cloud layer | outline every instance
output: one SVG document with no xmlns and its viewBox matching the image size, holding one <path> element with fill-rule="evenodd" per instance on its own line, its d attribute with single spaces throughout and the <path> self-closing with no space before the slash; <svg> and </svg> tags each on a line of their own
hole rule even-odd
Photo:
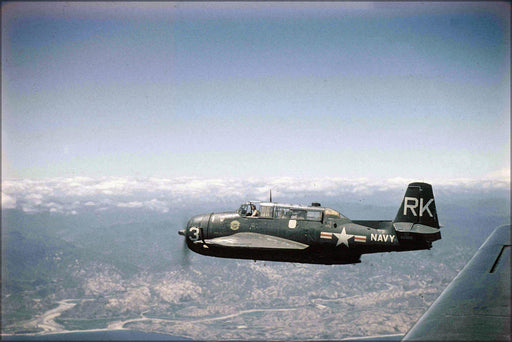
<svg viewBox="0 0 512 342">
<path fill-rule="evenodd" d="M 395 178 L 382 181 L 371 181 L 367 179 L 320 178 L 310 179 L 287 177 L 264 179 L 253 178 L 247 179 L 214 178 L 206 179 L 195 177 L 166 178 L 108 177 L 100 178 L 75 177 L 65 178 L 6 180 L 2 181 L 2 209 L 10 209 L 17 208 L 26 212 L 44 212 L 70 214 L 76 214 L 83 210 L 103 211 L 115 208 L 134 209 L 144 209 L 162 213 L 166 213 L 173 208 L 181 208 L 194 203 L 229 203 L 247 200 L 267 200 L 271 188 L 274 199 L 281 201 L 293 198 L 304 198 L 308 197 L 323 198 L 327 197 L 338 198 L 344 201 L 359 201 L 363 198 L 370 198 L 389 193 L 402 194 L 406 187 L 414 179 Z M 477 192 L 508 191 L 510 187 L 510 180 L 502 176 L 479 181 L 466 179 L 431 181 L 436 194 Z"/>
</svg>

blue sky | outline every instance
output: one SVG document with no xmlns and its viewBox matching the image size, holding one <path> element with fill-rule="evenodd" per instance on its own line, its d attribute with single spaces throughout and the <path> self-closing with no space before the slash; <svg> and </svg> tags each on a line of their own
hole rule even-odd
<svg viewBox="0 0 512 342">
<path fill-rule="evenodd" d="M 212 3 L 125 3 L 91 2 L 3 3 L 2 8 L 2 174 L 3 179 L 83 176 L 232 177 L 335 177 L 381 179 L 400 177 L 424 180 L 447 179 L 478 179 L 508 175 L 510 165 L 510 5 L 506 3 L 386 3 L 326 3 Z"/>
</svg>

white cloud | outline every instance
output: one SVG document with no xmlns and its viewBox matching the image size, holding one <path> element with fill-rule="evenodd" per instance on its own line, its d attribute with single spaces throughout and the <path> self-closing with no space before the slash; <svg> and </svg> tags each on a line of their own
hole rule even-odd
<svg viewBox="0 0 512 342">
<path fill-rule="evenodd" d="M 34 204 L 36 205 L 40 205 L 42 202 L 43 195 L 39 193 L 30 193 L 29 195 L 25 196 L 25 199 L 30 201 Z"/>
<path fill-rule="evenodd" d="M 504 169 L 497 170 L 486 175 L 486 179 L 493 180 L 508 182 L 510 183 L 511 175 L 511 169 L 509 168 L 502 168 Z"/>
<path fill-rule="evenodd" d="M 54 178 L 38 180 L 27 179 L 2 181 L 2 209 L 10 209 L 20 206 L 25 212 L 37 212 L 46 211 L 58 213 L 75 214 L 92 207 L 98 210 L 107 210 L 111 208 L 144 209 L 165 213 L 174 207 L 183 207 L 198 202 L 215 202 L 220 203 L 252 199 L 267 200 L 271 189 L 274 200 L 302 197 L 329 197 L 338 198 L 344 201 L 354 201 L 380 193 L 405 191 L 408 183 L 415 181 L 425 181 L 433 184 L 435 192 L 440 191 L 445 193 L 505 190 L 510 189 L 510 180 L 507 169 L 490 174 L 488 178 L 483 180 L 465 179 L 437 180 L 433 179 L 419 180 L 400 178 L 394 178 L 381 181 L 369 180 L 364 178 L 350 179 L 336 177 L 310 178 L 279 177 L 268 179 L 241 179 L 223 178 L 207 179 L 196 177 L 163 178 L 105 177 L 97 179 L 84 177 L 62 178 Z"/>
<path fill-rule="evenodd" d="M 133 202 L 121 202 L 117 204 L 118 207 L 125 208 L 139 208 L 143 207 L 143 203 L 141 202 L 135 201 L 131 201 Z"/>
<path fill-rule="evenodd" d="M 3 192 L 1 194 L 1 205 L 3 209 L 11 209 L 16 207 L 16 198 L 8 195 Z"/>
<path fill-rule="evenodd" d="M 153 210 L 158 211 L 165 213 L 169 211 L 169 206 L 170 206 L 167 202 L 156 199 L 152 199 L 152 200 L 144 202 L 144 205 L 149 208 Z"/>
</svg>

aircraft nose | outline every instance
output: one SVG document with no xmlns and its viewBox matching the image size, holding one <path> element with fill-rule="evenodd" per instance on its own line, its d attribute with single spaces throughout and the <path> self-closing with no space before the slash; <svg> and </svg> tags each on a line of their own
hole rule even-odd
<svg viewBox="0 0 512 342">
<path fill-rule="evenodd" d="M 187 224 L 187 230 L 192 227 L 201 227 L 201 225 L 206 215 L 196 215 L 189 220 Z"/>
<path fill-rule="evenodd" d="M 210 215 L 196 215 L 190 219 L 187 223 L 186 228 L 178 231 L 178 234 L 187 237 L 193 241 L 202 238 L 202 233 L 201 235 L 199 231 L 206 230 L 207 225 L 207 221 Z"/>
<path fill-rule="evenodd" d="M 183 236 L 187 236 L 188 233 L 190 229 L 198 220 L 198 216 L 201 216 L 199 215 L 197 216 L 195 216 L 188 220 L 187 224 L 186 225 L 185 229 L 182 229 L 178 231 L 178 234 Z M 200 223 L 200 220 L 199 221 Z"/>
</svg>

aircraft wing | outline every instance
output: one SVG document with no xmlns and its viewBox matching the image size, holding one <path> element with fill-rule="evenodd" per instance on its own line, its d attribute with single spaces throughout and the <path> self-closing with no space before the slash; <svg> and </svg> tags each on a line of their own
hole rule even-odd
<svg viewBox="0 0 512 342">
<path fill-rule="evenodd" d="M 282 238 L 264 234 L 245 232 L 243 233 L 238 233 L 228 236 L 227 236 L 204 240 L 204 242 L 208 245 L 238 248 L 268 249 L 277 249 L 300 250 L 307 249 L 308 245 Z"/>
<path fill-rule="evenodd" d="M 420 341 L 462 340 L 467 341 L 502 340 L 511 341 L 511 225 L 497 227 L 470 261 L 420 319 L 404 337 L 402 341 L 422 340 Z"/>
</svg>

